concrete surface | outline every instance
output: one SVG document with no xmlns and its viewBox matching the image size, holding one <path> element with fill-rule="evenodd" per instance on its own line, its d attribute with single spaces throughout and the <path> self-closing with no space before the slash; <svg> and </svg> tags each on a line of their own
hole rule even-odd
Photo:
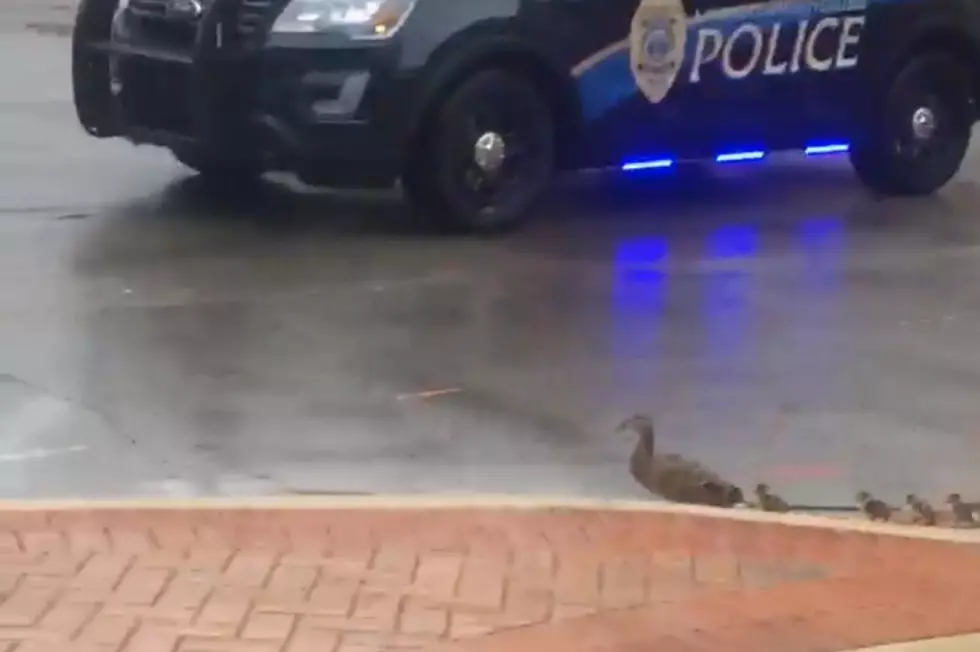
<svg viewBox="0 0 980 652">
<path fill-rule="evenodd" d="M 860 649 L 854 652 L 972 652 L 980 648 L 980 634 L 969 635 L 896 643 Z"/>
<path fill-rule="evenodd" d="M 17 35 L 25 32 L 55 36 L 64 36 L 70 33 L 78 0 L 5 0 L 0 7 L 0 36 Z"/>
<path fill-rule="evenodd" d="M 624 466 L 633 442 L 611 434 L 614 424 L 635 410 L 657 414 L 664 448 L 696 456 L 742 484 L 765 479 L 793 503 L 844 504 L 862 487 L 899 502 L 906 492 L 980 494 L 978 433 L 980 226 L 977 150 L 958 179 L 937 199 L 873 201 L 858 188 L 845 161 L 785 161 L 629 181 L 587 180 L 561 185 L 528 230 L 497 240 L 438 238 L 414 229 L 394 198 L 290 190 L 277 183 L 233 198 L 206 192 L 163 152 L 88 139 L 76 124 L 69 100 L 68 41 L 15 28 L 26 21 L 3 10 L 1 85 L 0 137 L 0 497 L 31 497 L 416 491 L 567 493 L 595 497 L 642 497 Z"/>
</svg>

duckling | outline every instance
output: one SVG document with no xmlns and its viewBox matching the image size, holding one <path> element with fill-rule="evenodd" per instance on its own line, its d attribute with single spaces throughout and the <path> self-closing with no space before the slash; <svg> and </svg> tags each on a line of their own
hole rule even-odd
<svg viewBox="0 0 980 652">
<path fill-rule="evenodd" d="M 936 513 L 932 506 L 926 501 L 913 494 L 908 494 L 906 498 L 906 503 L 913 515 L 913 523 L 916 524 L 930 526 L 935 526 L 937 522 L 937 518 Z"/>
<path fill-rule="evenodd" d="M 733 507 L 745 502 L 742 490 L 696 462 L 678 455 L 655 453 L 655 437 L 653 420 L 649 416 L 637 415 L 628 419 L 617 427 L 617 432 L 632 432 L 640 438 L 630 458 L 630 471 L 635 480 L 651 492 L 671 501 L 676 502 L 723 507 Z"/>
<path fill-rule="evenodd" d="M 977 521 L 975 515 L 977 508 L 974 504 L 964 502 L 959 493 L 953 493 L 948 496 L 946 502 L 951 506 L 954 527 L 961 527 L 972 528 L 977 526 Z"/>
<path fill-rule="evenodd" d="M 862 491 L 857 493 L 856 498 L 857 504 L 860 510 L 872 521 L 890 521 L 893 510 L 888 504 L 881 500 L 874 498 L 868 491 Z"/>
<path fill-rule="evenodd" d="M 768 484 L 761 483 L 756 486 L 755 491 L 757 499 L 757 507 L 763 511 L 784 513 L 791 511 L 790 505 L 779 496 L 771 493 Z"/>
</svg>

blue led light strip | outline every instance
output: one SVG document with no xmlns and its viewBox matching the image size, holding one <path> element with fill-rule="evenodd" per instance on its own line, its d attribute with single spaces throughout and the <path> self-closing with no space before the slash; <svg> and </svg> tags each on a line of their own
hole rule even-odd
<svg viewBox="0 0 980 652">
<path fill-rule="evenodd" d="M 654 160 L 632 162 L 623 165 L 622 169 L 626 171 L 642 170 L 647 169 L 659 169 L 672 167 L 675 162 L 671 159 L 652 159 Z"/>
<path fill-rule="evenodd" d="M 843 153 L 849 151 L 849 145 L 845 143 L 834 143 L 830 144 L 814 145 L 806 147 L 804 153 L 808 156 L 836 153 Z"/>
<path fill-rule="evenodd" d="M 715 161 L 718 163 L 724 163 L 759 160 L 765 157 L 765 152 L 760 150 L 754 150 L 752 151 L 745 151 L 720 154 L 715 157 Z"/>
<path fill-rule="evenodd" d="M 744 161 L 757 161 L 765 158 L 767 152 L 760 150 L 749 150 L 751 151 L 728 152 L 717 155 L 714 160 L 718 163 L 728 163 Z M 655 159 L 630 162 L 620 166 L 625 171 L 634 171 L 650 169 L 660 169 L 674 167 L 676 160 L 668 158 Z M 841 153 L 849 152 L 850 146 L 846 143 L 825 143 L 827 144 L 811 145 L 806 147 L 803 152 L 808 156 Z"/>
</svg>

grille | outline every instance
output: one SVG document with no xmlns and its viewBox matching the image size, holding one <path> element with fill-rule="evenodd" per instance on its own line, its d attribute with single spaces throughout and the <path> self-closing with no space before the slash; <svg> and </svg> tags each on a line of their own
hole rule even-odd
<svg viewBox="0 0 980 652">
<path fill-rule="evenodd" d="M 186 66 L 172 63 L 133 59 L 124 61 L 120 71 L 123 82 L 122 105 L 128 122 L 147 128 L 183 134 L 191 134 L 192 126 L 191 117 L 189 112 L 192 80 Z"/>
<path fill-rule="evenodd" d="M 128 11 L 136 25 L 141 40 L 162 46 L 176 46 L 182 48 L 191 48 L 195 41 L 197 26 L 197 21 L 191 20 L 173 20 L 167 17 L 167 6 L 170 0 L 130 0 Z"/>
<path fill-rule="evenodd" d="M 267 30 L 284 4 L 281 0 L 239 0 L 236 19 L 236 30 L 239 36 L 247 40 L 254 36 Z"/>
<path fill-rule="evenodd" d="M 193 43 L 193 33 L 196 26 L 195 21 L 174 21 L 167 18 L 167 6 L 171 0 L 130 0 L 129 12 L 139 23 L 148 36 L 154 39 L 184 44 L 189 38 Z M 225 15 L 234 26 L 234 31 L 243 42 L 247 42 L 266 31 L 284 5 L 286 0 L 232 0 Z"/>
</svg>

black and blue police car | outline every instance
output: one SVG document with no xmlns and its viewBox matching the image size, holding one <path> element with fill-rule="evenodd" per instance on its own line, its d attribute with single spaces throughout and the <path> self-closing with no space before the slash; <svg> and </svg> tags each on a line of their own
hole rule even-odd
<svg viewBox="0 0 980 652">
<path fill-rule="evenodd" d="M 168 147 L 181 162 L 209 177 L 244 181 L 272 170 L 295 172 L 305 183 L 345 187 L 391 187 L 400 181 L 407 197 L 442 225 L 474 231 L 496 230 L 520 223 L 556 171 L 617 166 L 628 170 L 666 168 L 687 160 L 710 159 L 727 162 L 761 159 L 772 151 L 798 150 L 809 155 L 847 152 L 860 180 L 882 194 L 921 195 L 936 192 L 958 171 L 968 147 L 980 88 L 980 3 L 976 0 L 442 0 L 81 0 L 73 40 L 74 98 L 79 119 L 90 135 Z"/>
</svg>

